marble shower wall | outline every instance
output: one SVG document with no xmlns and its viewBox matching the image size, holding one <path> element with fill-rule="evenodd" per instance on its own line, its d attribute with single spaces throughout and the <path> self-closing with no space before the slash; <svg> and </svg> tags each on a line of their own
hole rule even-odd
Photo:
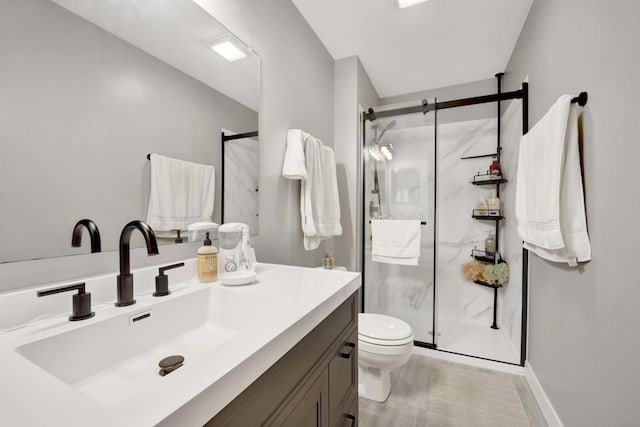
<svg viewBox="0 0 640 427">
<path fill-rule="evenodd" d="M 438 328 L 444 340 L 453 334 L 460 322 L 470 322 L 491 325 L 493 312 L 493 290 L 473 283 L 462 275 L 460 266 L 471 260 L 470 255 L 473 248 L 484 249 L 484 241 L 490 232 L 495 232 L 495 221 L 477 221 L 470 216 L 482 196 L 487 199 L 495 186 L 476 186 L 469 183 L 477 172 L 485 173 L 491 162 L 492 158 L 467 159 L 461 160 L 461 157 L 495 153 L 497 122 L 495 118 L 445 124 L 438 126 L 439 165 L 438 186 L 439 190 L 438 199 Z"/>
<path fill-rule="evenodd" d="M 522 131 L 522 101 L 512 101 L 503 115 L 501 126 L 502 130 L 501 140 L 503 148 L 502 161 L 506 168 L 506 174 L 508 174 L 509 183 L 505 185 L 502 198 L 505 210 L 511 215 L 511 220 L 504 223 L 504 256 L 509 265 L 510 271 L 510 278 L 509 282 L 502 292 L 502 320 L 503 332 L 508 336 L 510 343 L 519 351 L 521 342 L 522 268 L 522 243 L 517 233 L 515 216 L 515 201 L 516 175 L 519 148 Z"/>
<path fill-rule="evenodd" d="M 259 197 L 258 188 L 259 166 L 259 147 L 257 139 L 245 138 L 226 142 L 224 163 L 225 167 L 224 196 L 224 222 L 239 222 L 249 224 L 251 235 L 259 235 Z"/>
</svg>

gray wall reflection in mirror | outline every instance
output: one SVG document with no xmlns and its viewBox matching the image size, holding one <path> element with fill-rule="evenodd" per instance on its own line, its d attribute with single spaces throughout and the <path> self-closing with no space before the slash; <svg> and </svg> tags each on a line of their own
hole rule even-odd
<svg viewBox="0 0 640 427">
<path fill-rule="evenodd" d="M 81 248 L 71 248 L 71 232 L 78 219 L 89 218 L 95 221 L 101 231 L 103 251 L 117 250 L 120 229 L 130 220 L 147 218 L 150 167 L 146 155 L 152 153 L 214 166 L 216 170 L 214 221 L 221 221 L 221 129 L 256 130 L 258 125 L 259 85 L 259 57 L 247 49 L 248 57 L 232 63 L 225 61 L 210 49 L 210 43 L 225 36 L 238 40 L 213 18 L 192 1 L 176 0 L 83 0 L 1 0 L 0 10 L 0 137 L 4 153 L 0 157 L 0 219 L 3 243 L 0 247 L 0 263 L 88 253 L 90 249 L 87 234 Z M 141 236 L 134 235 L 132 247 L 142 247 Z"/>
</svg>

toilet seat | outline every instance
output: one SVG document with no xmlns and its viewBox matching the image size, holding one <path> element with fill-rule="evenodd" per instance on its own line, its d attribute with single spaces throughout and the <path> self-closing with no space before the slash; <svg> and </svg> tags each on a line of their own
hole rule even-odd
<svg viewBox="0 0 640 427">
<path fill-rule="evenodd" d="M 358 337 L 359 341 L 370 344 L 380 346 L 401 346 L 413 342 L 414 336 L 412 329 L 406 322 L 389 316 L 371 313 L 360 313 L 358 320 Z"/>
</svg>

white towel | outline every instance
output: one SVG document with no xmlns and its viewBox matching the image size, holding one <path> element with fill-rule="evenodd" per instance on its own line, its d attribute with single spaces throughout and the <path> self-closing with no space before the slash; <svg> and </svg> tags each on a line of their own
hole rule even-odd
<svg viewBox="0 0 640 427">
<path fill-rule="evenodd" d="M 305 156 L 304 152 L 305 140 L 309 135 L 305 133 L 300 129 L 290 129 L 287 133 L 287 142 L 282 172 L 283 177 L 290 179 L 307 179 L 308 175 L 305 163 Z"/>
<path fill-rule="evenodd" d="M 176 230 L 174 229 L 186 230 L 189 224 L 202 221 L 212 221 L 213 215 L 215 187 L 215 171 L 213 166 L 206 165 L 174 159 L 151 153 L 151 183 L 147 222 L 154 230 L 161 231 Z"/>
<path fill-rule="evenodd" d="M 581 107 L 571 104 L 571 95 L 562 95 L 547 113 L 522 139 L 520 144 L 516 190 L 516 208 L 517 230 L 524 243 L 524 247 L 545 259 L 556 262 L 566 262 L 573 266 L 591 259 L 591 249 L 587 231 L 578 142 L 578 117 Z"/>
<path fill-rule="evenodd" d="M 311 135 L 307 135 L 305 139 L 305 163 L 308 177 L 301 182 L 301 194 L 300 201 L 302 226 L 304 237 L 303 242 L 306 250 L 312 250 L 318 248 L 321 241 L 343 234 L 340 222 L 340 209 L 335 160 L 333 150 Z"/>
<path fill-rule="evenodd" d="M 397 220 L 384 219 L 380 220 L 372 220 L 372 261 L 383 263 L 407 265 L 418 265 L 418 259 L 420 255 L 421 229 L 421 224 L 420 220 Z"/>
</svg>

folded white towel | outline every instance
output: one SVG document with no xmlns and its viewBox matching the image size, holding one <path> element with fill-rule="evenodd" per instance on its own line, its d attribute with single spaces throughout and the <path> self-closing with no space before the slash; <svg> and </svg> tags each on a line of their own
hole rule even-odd
<svg viewBox="0 0 640 427">
<path fill-rule="evenodd" d="M 318 249 L 321 241 L 343 234 L 340 222 L 340 209 L 334 152 L 311 135 L 307 135 L 305 143 L 305 160 L 308 176 L 301 184 L 301 196 L 300 201 L 302 226 L 304 237 L 303 243 L 306 250 Z"/>
<path fill-rule="evenodd" d="M 582 108 L 571 103 L 571 95 L 562 95 L 547 113 L 522 139 L 520 144 L 516 190 L 516 208 L 517 230 L 524 243 L 524 247 L 545 259 L 557 262 L 566 262 L 572 266 L 591 259 L 591 249 L 587 231 L 578 142 L 578 115 Z"/>
<path fill-rule="evenodd" d="M 419 220 L 383 220 L 371 220 L 372 232 L 372 260 L 376 262 L 393 264 L 410 265 L 418 265 L 418 259 L 420 255 L 421 229 Z"/>
<path fill-rule="evenodd" d="M 287 133 L 287 142 L 282 171 L 283 177 L 290 179 L 306 179 L 308 176 L 305 161 L 304 146 L 305 148 L 305 140 L 309 135 L 305 133 L 300 129 L 290 129 Z"/>
<path fill-rule="evenodd" d="M 151 153 L 150 163 L 151 169 L 151 183 L 147 222 L 154 230 L 161 231 L 176 230 L 174 229 L 186 230 L 189 224 L 202 221 L 212 221 L 214 205 L 215 183 L 215 171 L 213 166 L 206 165 L 174 159 Z"/>
</svg>

